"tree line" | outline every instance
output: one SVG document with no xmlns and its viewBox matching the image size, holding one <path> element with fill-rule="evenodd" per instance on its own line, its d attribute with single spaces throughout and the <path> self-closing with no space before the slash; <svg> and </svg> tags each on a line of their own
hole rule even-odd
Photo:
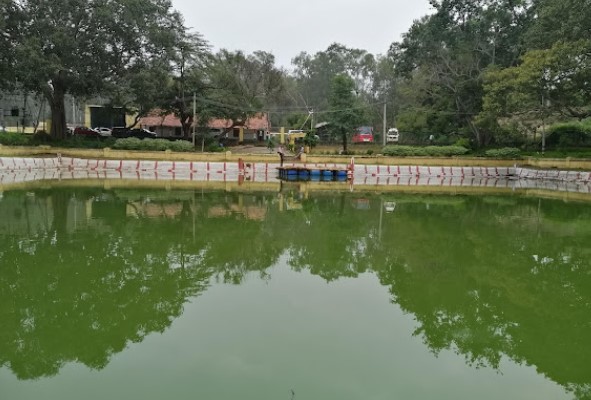
<svg viewBox="0 0 591 400">
<path fill-rule="evenodd" d="M 260 51 L 250 54 L 222 49 L 214 53 L 205 37 L 186 28 L 182 15 L 173 9 L 170 0 L 48 0 L 0 0 L 3 16 L 0 20 L 0 89 L 22 91 L 42 96 L 50 104 L 52 137 L 61 138 L 65 132 L 65 94 L 87 99 L 98 95 L 140 117 L 155 109 L 180 117 L 185 135 L 189 134 L 195 113 L 201 125 L 213 118 L 226 118 L 238 123 L 259 112 L 267 112 L 273 124 L 299 129 L 314 128 L 314 122 L 330 122 L 331 133 L 343 138 L 344 146 L 352 127 L 366 124 L 382 128 L 385 120 L 388 127 L 398 127 L 405 137 L 420 142 L 430 137 L 444 144 L 460 143 L 479 147 L 537 143 L 546 126 L 558 121 L 582 121 L 591 116 L 590 98 L 591 94 L 591 0 L 432 0 L 433 13 L 415 21 L 399 42 L 392 43 L 386 54 L 380 55 L 334 43 L 325 50 L 312 54 L 302 52 L 293 58 L 291 72 L 277 65 L 272 53 Z"/>
</svg>

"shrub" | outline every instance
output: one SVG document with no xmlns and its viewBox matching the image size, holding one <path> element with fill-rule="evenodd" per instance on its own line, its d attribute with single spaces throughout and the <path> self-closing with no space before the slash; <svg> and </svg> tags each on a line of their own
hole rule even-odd
<svg viewBox="0 0 591 400">
<path fill-rule="evenodd" d="M 546 143 L 548 146 L 567 147 L 591 146 L 591 128 L 588 124 L 572 122 L 568 123 L 555 124 L 549 128 Z"/>
<path fill-rule="evenodd" d="M 0 144 L 4 145 L 13 146 L 24 146 L 29 145 L 30 141 L 30 137 L 24 134 L 16 133 L 0 133 Z"/>
<path fill-rule="evenodd" d="M 214 143 L 212 143 L 208 145 L 206 149 L 207 152 L 220 152 L 224 151 L 224 148 L 219 145 L 220 144 Z"/>
<path fill-rule="evenodd" d="M 424 148 L 429 156 L 443 157 L 447 157 L 463 155 L 468 153 L 468 149 L 464 147 L 458 146 L 428 146 Z"/>
<path fill-rule="evenodd" d="M 87 137 L 79 137 L 75 136 L 68 139 L 59 141 L 52 141 L 52 146 L 57 146 L 71 148 L 101 149 L 101 148 L 113 146 L 116 140 L 112 138 L 103 139 L 99 138 Z"/>
<path fill-rule="evenodd" d="M 507 148 L 495 149 L 491 149 L 486 151 L 485 154 L 486 157 L 497 158 L 507 159 L 511 159 L 520 158 L 520 150 L 517 148 L 505 147 Z"/>
<path fill-rule="evenodd" d="M 143 139 L 143 140 L 136 138 L 125 138 L 123 139 L 117 139 L 111 147 L 115 149 L 128 150 L 155 151 L 162 151 L 169 150 L 177 152 L 188 152 L 193 151 L 193 147 L 192 143 L 183 140 L 171 141 L 164 139 Z"/>
<path fill-rule="evenodd" d="M 471 147 L 470 142 L 470 140 L 466 138 L 459 138 L 454 144 L 454 146 L 464 147 L 465 148 L 469 148 Z"/>
<path fill-rule="evenodd" d="M 184 140 L 178 140 L 170 142 L 169 147 L 170 151 L 181 152 L 190 152 L 194 150 L 193 144 L 191 142 Z"/>
<path fill-rule="evenodd" d="M 140 139 L 136 138 L 126 138 L 122 139 L 117 139 L 114 145 L 113 146 L 114 149 L 131 150 L 139 150 L 143 149 L 142 146 L 142 142 Z"/>
<path fill-rule="evenodd" d="M 464 147 L 458 146 L 429 146 L 425 147 L 403 146 L 386 146 L 383 150 L 383 154 L 389 156 L 398 156 L 402 157 L 409 156 L 422 156 L 445 157 L 457 156 L 466 154 L 469 150 Z"/>
<path fill-rule="evenodd" d="M 158 151 L 164 151 L 168 149 L 169 149 L 170 145 L 171 142 L 165 139 L 146 139 L 141 141 L 142 148 L 139 150 Z"/>
<path fill-rule="evenodd" d="M 47 144 L 51 142 L 52 140 L 51 136 L 45 131 L 43 130 L 39 130 L 31 137 L 30 142 L 32 144 Z"/>
</svg>

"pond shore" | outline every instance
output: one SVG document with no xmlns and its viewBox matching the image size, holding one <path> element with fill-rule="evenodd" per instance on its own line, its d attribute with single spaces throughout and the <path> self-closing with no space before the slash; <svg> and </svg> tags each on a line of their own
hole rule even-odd
<svg viewBox="0 0 591 400">
<path fill-rule="evenodd" d="M 348 179 L 336 182 L 323 176 L 299 180 L 299 175 L 282 180 L 278 178 L 279 157 L 273 154 L 257 155 L 224 153 L 220 154 L 207 154 L 124 152 L 107 152 L 110 157 L 83 158 L 45 151 L 36 157 L 22 156 L 0 157 L 0 190 L 24 189 L 41 185 L 93 186 L 138 188 L 155 187 L 194 189 L 209 189 L 231 191 L 273 191 L 280 192 L 287 187 L 303 192 L 339 191 L 384 193 L 397 192 L 448 193 L 452 194 L 533 193 L 537 196 L 558 197 L 567 200 L 591 201 L 591 172 L 565 169 L 536 169 L 519 166 L 498 166 L 501 162 L 506 165 L 514 160 L 485 160 L 499 162 L 496 166 L 461 165 L 465 158 L 443 159 L 432 158 L 412 159 L 398 159 L 382 157 L 352 157 L 348 156 L 318 157 L 303 157 L 304 160 L 286 159 L 283 166 L 312 168 L 323 170 L 337 168 L 347 170 Z M 83 155 L 89 156 L 96 155 L 97 151 L 83 151 Z M 177 160 L 183 156 L 200 161 Z M 405 165 L 402 161 L 415 161 L 415 165 Z M 156 159 L 142 159 L 141 155 L 151 156 Z M 384 164 L 386 159 L 399 164 Z M 171 160 L 163 160 L 163 155 L 170 156 Z M 72 152 L 80 154 L 79 149 Z"/>
<path fill-rule="evenodd" d="M 241 148 L 232 148 L 226 152 L 214 153 L 203 153 L 160 151 L 140 151 L 104 149 L 83 149 L 61 148 L 46 146 L 28 147 L 6 146 L 0 145 L 0 156 L 9 157 L 53 157 L 57 156 L 88 159 L 115 160 L 144 160 L 206 162 L 255 162 L 272 163 L 279 162 L 279 155 L 266 149 L 251 147 L 245 149 Z M 495 159 L 479 157 L 393 157 L 378 155 L 353 156 L 356 164 L 373 165 L 410 165 L 456 167 L 527 167 L 549 169 L 591 171 L 591 159 L 561 158 L 526 157 L 519 159 Z M 324 155 L 311 153 L 303 155 L 302 160 L 295 160 L 291 157 L 287 157 L 288 161 L 295 161 L 319 164 L 326 163 L 348 164 L 352 156 L 346 155 Z"/>
</svg>

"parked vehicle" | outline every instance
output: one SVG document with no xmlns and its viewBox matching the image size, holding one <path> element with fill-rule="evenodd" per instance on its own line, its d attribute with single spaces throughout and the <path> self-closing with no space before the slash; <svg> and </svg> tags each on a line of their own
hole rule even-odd
<svg viewBox="0 0 591 400">
<path fill-rule="evenodd" d="M 397 142 L 399 141 L 399 133 L 397 129 L 396 128 L 392 128 L 390 129 L 389 129 L 387 134 L 387 138 L 386 138 L 388 143 Z"/>
<path fill-rule="evenodd" d="M 144 128 L 140 128 L 128 129 L 124 127 L 114 127 L 112 130 L 112 136 L 116 138 L 126 138 L 133 137 L 141 139 L 145 139 L 148 138 L 152 139 L 157 137 L 156 133 Z"/>
<path fill-rule="evenodd" d="M 93 128 L 103 137 L 111 137 L 112 135 L 112 129 L 104 127 L 95 127 L 97 128 Z"/>
<path fill-rule="evenodd" d="M 129 137 L 128 135 L 129 129 L 128 129 L 125 127 L 113 127 L 112 130 L 112 137 L 119 138 L 124 138 Z"/>
<path fill-rule="evenodd" d="M 73 132 L 74 136 L 87 137 L 92 137 L 96 138 L 101 137 L 100 133 L 94 129 L 83 126 L 79 126 L 75 128 Z"/>
<path fill-rule="evenodd" d="M 374 141 L 373 131 L 373 127 L 365 126 L 358 128 L 352 138 L 352 143 L 373 143 Z"/>
<path fill-rule="evenodd" d="M 135 137 L 141 139 L 152 138 L 156 138 L 157 134 L 156 133 L 143 128 L 137 128 L 135 129 L 130 129 L 128 132 L 128 137 Z"/>
</svg>

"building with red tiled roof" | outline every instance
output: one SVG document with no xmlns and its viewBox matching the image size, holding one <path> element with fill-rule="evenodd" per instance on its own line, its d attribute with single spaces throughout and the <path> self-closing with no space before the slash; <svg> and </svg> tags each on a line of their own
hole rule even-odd
<svg viewBox="0 0 591 400">
<path fill-rule="evenodd" d="M 208 122 L 207 127 L 213 132 L 220 134 L 227 138 L 239 138 L 240 128 L 244 128 L 244 140 L 263 140 L 268 134 L 271 127 L 267 113 L 260 113 L 249 118 L 243 125 L 239 124 L 234 124 L 232 120 L 220 119 L 213 119 Z M 183 138 L 182 125 L 180 119 L 173 114 L 161 115 L 154 111 L 153 113 L 140 119 L 139 123 L 141 128 L 146 128 L 156 133 L 160 137 L 174 137 Z"/>
</svg>

